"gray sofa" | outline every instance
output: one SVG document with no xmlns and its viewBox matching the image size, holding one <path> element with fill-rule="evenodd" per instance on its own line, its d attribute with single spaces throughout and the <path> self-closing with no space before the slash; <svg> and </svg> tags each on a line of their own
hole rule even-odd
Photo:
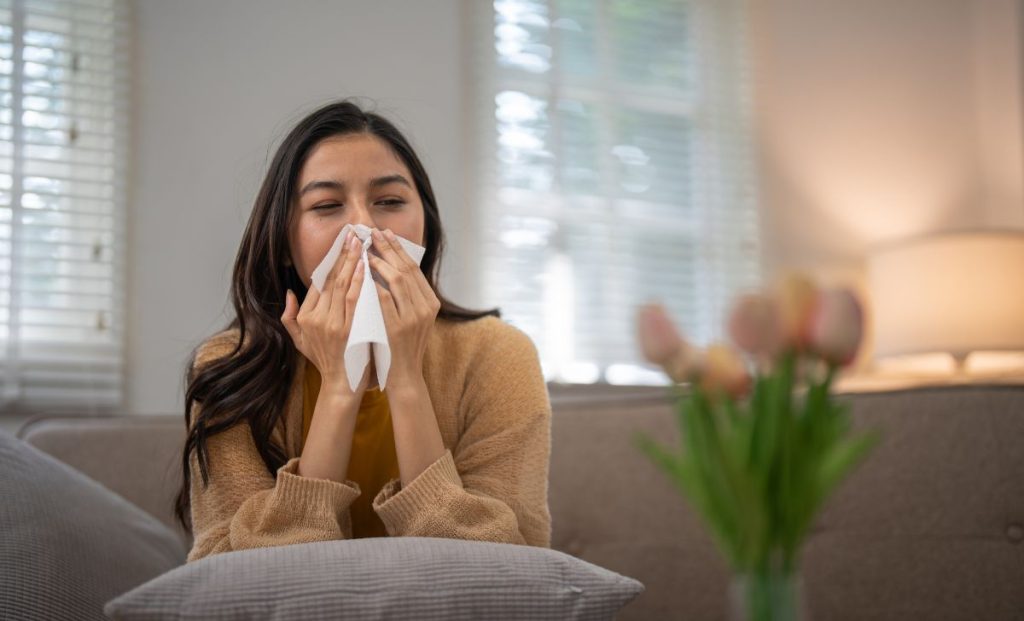
<svg viewBox="0 0 1024 621">
<path fill-rule="evenodd" d="M 872 455 L 832 497 L 809 538 L 803 559 L 804 589 L 811 619 L 1024 619 L 1024 385 L 993 384 L 923 387 L 898 391 L 847 394 L 856 428 L 881 428 L 884 440 Z M 554 548 L 643 582 L 645 591 L 623 609 L 618 619 L 724 619 L 729 574 L 706 532 L 670 482 L 630 441 L 634 431 L 642 430 L 675 447 L 679 439 L 673 408 L 664 389 L 575 393 L 552 386 L 553 419 L 550 494 Z M 183 423 L 180 415 L 35 418 L 20 427 L 18 437 L 95 479 L 176 530 L 188 547 L 192 542 L 173 522 L 171 505 L 178 486 Z"/>
</svg>

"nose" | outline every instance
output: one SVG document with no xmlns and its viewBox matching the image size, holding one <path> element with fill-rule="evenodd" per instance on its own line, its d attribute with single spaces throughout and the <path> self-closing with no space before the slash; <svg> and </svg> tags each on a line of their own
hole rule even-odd
<svg viewBox="0 0 1024 621">
<path fill-rule="evenodd" d="M 360 205 L 352 204 L 354 216 L 346 223 L 353 225 L 361 224 L 371 229 L 378 228 L 376 223 L 370 214 L 368 207 L 365 205 Z"/>
</svg>

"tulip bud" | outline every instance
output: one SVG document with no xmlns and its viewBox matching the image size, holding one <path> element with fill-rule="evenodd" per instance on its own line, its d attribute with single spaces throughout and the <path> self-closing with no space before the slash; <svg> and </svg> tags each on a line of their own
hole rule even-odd
<svg viewBox="0 0 1024 621">
<path fill-rule="evenodd" d="M 810 344 L 810 332 L 812 317 L 817 299 L 818 289 L 812 280 L 803 274 L 791 273 L 782 278 L 776 288 L 775 296 L 780 314 L 785 345 L 798 351 L 806 351 Z"/>
<path fill-rule="evenodd" d="M 664 307 L 658 303 L 649 303 L 640 306 L 637 313 L 637 335 L 642 355 L 647 361 L 664 367 L 686 345 Z"/>
<path fill-rule="evenodd" d="M 701 351 L 685 343 L 663 366 L 666 373 L 672 380 L 678 383 L 689 383 L 695 381 L 699 376 L 701 370 L 702 360 Z"/>
<path fill-rule="evenodd" d="M 783 347 L 783 327 L 779 310 L 776 301 L 768 295 L 760 293 L 742 295 L 734 306 L 729 319 L 729 332 L 734 342 L 742 349 L 752 355 L 760 357 L 775 357 Z"/>
<path fill-rule="evenodd" d="M 853 361 L 860 345 L 863 331 L 863 312 L 857 297 L 848 289 L 832 289 L 819 294 L 812 316 L 810 335 L 811 349 L 829 363 L 839 366 L 845 366 Z"/>
<path fill-rule="evenodd" d="M 732 397 L 737 398 L 742 396 L 749 390 L 751 382 L 749 374 L 742 358 L 736 350 L 724 344 L 713 344 L 704 352 L 700 366 L 700 385 L 707 392 L 713 394 L 719 390 L 723 390 Z"/>
</svg>

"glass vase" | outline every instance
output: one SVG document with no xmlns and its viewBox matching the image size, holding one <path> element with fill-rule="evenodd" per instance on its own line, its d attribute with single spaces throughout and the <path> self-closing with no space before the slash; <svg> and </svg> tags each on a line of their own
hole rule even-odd
<svg viewBox="0 0 1024 621">
<path fill-rule="evenodd" d="M 729 597 L 729 621 L 809 621 L 802 580 L 798 572 L 768 571 L 737 574 L 731 578 Z"/>
</svg>

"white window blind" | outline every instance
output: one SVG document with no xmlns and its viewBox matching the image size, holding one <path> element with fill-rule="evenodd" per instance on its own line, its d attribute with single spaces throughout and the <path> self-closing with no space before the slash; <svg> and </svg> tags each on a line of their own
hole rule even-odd
<svg viewBox="0 0 1024 621">
<path fill-rule="evenodd" d="M 468 3 L 472 36 L 476 156 L 474 209 L 482 260 L 478 284 L 486 305 L 501 306 L 504 318 L 529 334 L 538 347 L 546 380 L 571 383 L 664 384 L 664 375 L 640 359 L 635 340 L 635 311 L 640 303 L 656 300 L 666 305 L 691 340 L 703 346 L 724 336 L 725 314 L 735 293 L 761 283 L 760 239 L 750 139 L 742 0 L 496 0 L 492 3 Z"/>
<path fill-rule="evenodd" d="M 126 4 L 119 0 L 0 0 L 0 342 L 3 379 L 0 406 L 4 411 L 71 410 L 86 412 L 118 407 L 122 398 L 124 279 L 125 165 L 127 160 L 129 23 Z"/>
</svg>

